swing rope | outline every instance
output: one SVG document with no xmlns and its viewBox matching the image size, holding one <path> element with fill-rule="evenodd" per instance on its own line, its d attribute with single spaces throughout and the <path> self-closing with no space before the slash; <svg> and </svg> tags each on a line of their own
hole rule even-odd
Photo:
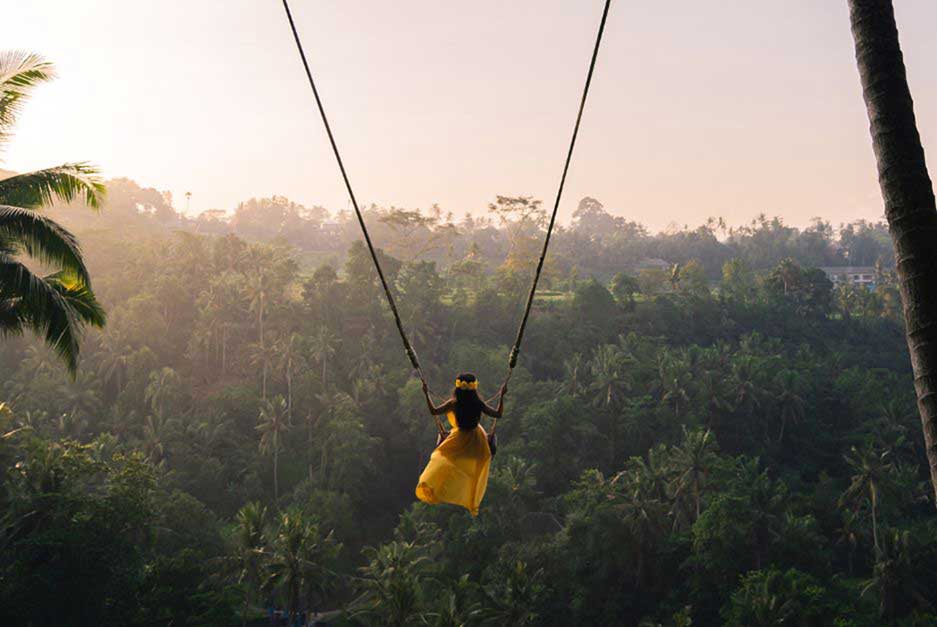
<svg viewBox="0 0 937 627">
<path fill-rule="evenodd" d="M 509 355 L 508 370 L 504 383 L 505 386 L 510 380 L 517 362 L 523 337 L 532 308 L 551 238 L 575 147 L 602 40 L 612 0 L 606 0 L 603 11 L 575 123 L 548 227 L 522 318 L 519 326 L 514 344 Z M 493 419 L 491 433 L 495 433 L 497 425 L 497 419 Z"/>
<path fill-rule="evenodd" d="M 404 329 L 395 301 L 384 274 L 354 193 L 341 156 L 305 54 L 289 5 L 287 0 L 283 0 L 283 6 L 311 88 L 330 143 L 341 173 L 342 177 L 368 249 L 382 286 L 388 304 L 394 317 L 395 323 L 410 362 L 419 375 L 421 381 L 425 383 L 425 378 L 416 354 Z"/>
<path fill-rule="evenodd" d="M 544 265 L 579 131 L 599 52 L 612 0 L 606 0 L 603 11 L 571 139 L 543 245 L 514 344 L 509 355 L 508 371 L 503 385 L 509 382 L 514 371 Z M 292 33 L 329 140 L 366 243 L 383 288 L 386 299 L 393 314 L 396 326 L 407 354 L 422 383 L 427 383 L 416 354 L 406 334 L 391 291 L 386 280 L 351 185 L 314 80 L 287 0 L 282 0 Z M 440 433 L 446 432 L 439 418 L 434 416 Z M 492 436 L 498 423 L 496 418 L 492 424 Z"/>
<path fill-rule="evenodd" d="M 606 0 L 598 32 L 571 139 L 548 227 L 532 284 L 528 296 L 525 308 L 509 358 L 509 370 L 505 382 L 509 381 L 516 365 L 526 327 L 532 308 L 551 238 L 565 185 L 580 127 L 598 56 L 610 6 L 612 0 Z"/>
</svg>

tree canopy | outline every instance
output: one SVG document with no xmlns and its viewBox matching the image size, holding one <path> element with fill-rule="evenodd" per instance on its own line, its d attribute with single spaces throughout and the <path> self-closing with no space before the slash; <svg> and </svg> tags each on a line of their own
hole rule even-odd
<svg viewBox="0 0 937 627">
<path fill-rule="evenodd" d="M 271 607 L 285 614 L 324 611 L 338 624 L 634 624 L 657 625 L 827 624 L 832 617 L 856 626 L 933 620 L 934 592 L 922 583 L 937 571 L 937 550 L 923 452 L 886 241 L 873 236 L 880 262 L 874 288 L 834 286 L 815 265 L 847 263 L 853 235 L 873 225 L 795 229 L 763 217 L 743 229 L 721 229 L 717 222 L 692 230 L 654 235 L 618 218 L 606 223 L 599 201 L 588 200 L 572 225 L 560 231 L 551 282 L 536 300 L 520 365 L 514 376 L 487 495 L 480 516 L 414 503 L 413 487 L 436 437 L 362 247 L 349 239 L 288 241 L 276 233 L 242 234 L 237 220 L 222 220 L 215 231 L 196 233 L 191 219 L 143 209 L 114 214 L 114 228 L 101 228 L 99 217 L 55 209 L 81 235 L 98 296 L 110 314 L 107 328 L 89 335 L 76 381 L 31 337 L 6 339 L 0 356 L 2 505 L 0 587 L 2 622 L 48 624 L 75 615 L 85 624 L 232 624 L 260 617 Z M 456 224 L 443 251 L 431 247 L 413 259 L 393 256 L 393 229 L 375 237 L 405 320 L 434 389 L 445 390 L 455 372 L 471 369 L 492 394 L 503 376 L 523 297 L 510 278 L 532 271 L 532 263 L 511 265 L 511 235 L 483 219 Z M 536 220 L 518 214 L 537 210 L 533 199 L 503 197 L 493 204 L 520 238 L 538 236 Z M 405 214 L 411 244 L 450 226 L 448 218 L 431 212 L 415 227 Z M 320 219 L 284 200 L 250 205 L 253 213 L 290 211 L 298 220 Z"/>
</svg>

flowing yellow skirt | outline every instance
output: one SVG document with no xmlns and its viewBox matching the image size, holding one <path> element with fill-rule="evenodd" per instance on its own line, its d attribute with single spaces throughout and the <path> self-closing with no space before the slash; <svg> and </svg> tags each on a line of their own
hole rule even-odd
<svg viewBox="0 0 937 627">
<path fill-rule="evenodd" d="M 416 488 L 416 496 L 422 501 L 430 504 L 449 503 L 467 508 L 472 515 L 476 516 L 487 486 L 491 456 L 485 430 L 479 425 L 472 430 L 462 430 L 457 427 L 454 413 L 450 412 L 448 416 L 449 423 L 453 428 L 448 436 L 433 452 Z"/>
</svg>

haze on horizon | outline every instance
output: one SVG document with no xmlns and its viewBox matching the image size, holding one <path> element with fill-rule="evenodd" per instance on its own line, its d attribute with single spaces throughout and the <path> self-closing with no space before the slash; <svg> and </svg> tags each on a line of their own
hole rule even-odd
<svg viewBox="0 0 937 627">
<path fill-rule="evenodd" d="M 581 196 L 597 197 L 612 212 L 660 229 L 672 224 L 695 226 L 716 215 L 738 225 L 763 212 L 802 226 L 817 215 L 834 222 L 880 218 L 882 207 L 844 1 L 735 2 L 717 6 L 673 0 L 639 3 L 615 1 L 561 212 L 567 219 Z M 0 32 L 5 47 L 35 51 L 57 64 L 59 79 L 40 88 L 23 114 L 0 167 L 23 171 L 73 159 L 99 163 L 107 177 L 123 176 L 174 194 L 177 209 L 185 209 L 184 192 L 193 192 L 191 210 L 230 209 L 247 198 L 280 194 L 309 206 L 345 209 L 348 201 L 312 101 L 279 1 L 153 0 L 80 2 L 50 1 L 8 5 Z M 530 194 L 549 203 L 555 191 L 600 13 L 602 1 L 525 0 L 509 3 L 481 0 L 468 6 L 417 0 L 402 3 L 294 0 L 293 9 L 355 188 L 363 203 L 425 209 L 437 202 L 445 211 L 481 213 L 496 194 Z M 937 5 L 931 0 L 894 1 L 920 130 L 933 167 L 937 144 Z"/>
</svg>

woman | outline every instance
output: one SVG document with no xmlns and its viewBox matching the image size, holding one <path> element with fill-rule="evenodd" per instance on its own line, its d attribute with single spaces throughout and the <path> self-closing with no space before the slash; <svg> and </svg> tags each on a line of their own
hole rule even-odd
<svg viewBox="0 0 937 627">
<path fill-rule="evenodd" d="M 478 514 L 478 508 L 486 490 L 491 456 L 486 432 L 479 423 L 482 413 L 494 418 L 500 418 L 503 411 L 503 400 L 508 388 L 504 384 L 499 391 L 499 400 L 497 408 L 490 407 L 477 395 L 478 382 L 474 374 L 464 373 L 457 377 L 452 397 L 441 405 L 435 406 L 429 396 L 428 389 L 424 381 L 423 390 L 429 411 L 434 415 L 446 414 L 452 427 L 451 432 L 432 454 L 429 462 L 420 477 L 415 495 L 422 501 L 430 504 L 449 503 L 465 507 L 474 516 Z"/>
</svg>

